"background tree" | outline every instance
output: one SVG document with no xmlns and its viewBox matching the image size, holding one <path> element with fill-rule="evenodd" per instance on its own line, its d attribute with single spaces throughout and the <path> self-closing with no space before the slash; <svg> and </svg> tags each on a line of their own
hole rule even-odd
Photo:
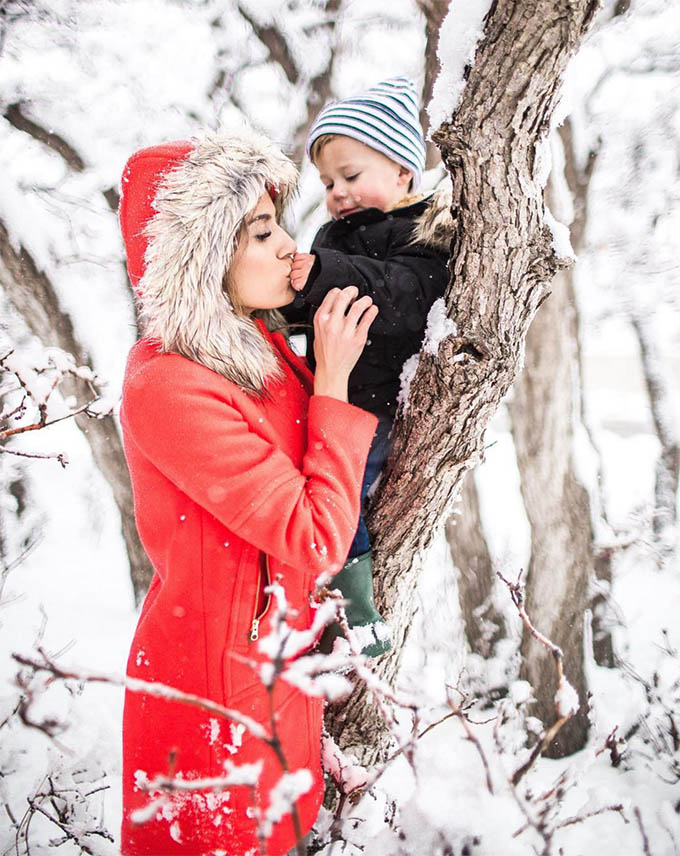
<svg viewBox="0 0 680 856">
<path fill-rule="evenodd" d="M 565 670 L 580 696 L 580 711 L 559 731 L 549 750 L 554 755 L 568 754 L 584 745 L 588 732 L 587 687 L 585 675 L 584 626 L 596 560 L 590 498 L 576 467 L 574 431 L 580 414 L 578 343 L 578 318 L 571 269 L 556 274 L 550 299 L 542 305 L 527 334 L 524 367 L 514 385 L 508 404 L 521 480 L 523 498 L 531 526 L 531 561 L 528 569 L 527 610 L 535 622 L 565 653 Z M 554 136 L 553 146 L 562 156 L 553 158 L 553 175 L 548 185 L 547 204 L 558 221 L 571 225 L 572 246 L 577 255 L 581 249 L 586 205 L 578 205 L 579 219 L 573 223 L 575 191 L 587 194 L 587 181 L 572 189 L 562 177 L 565 156 L 560 137 Z M 536 712 L 547 727 L 553 719 L 556 685 L 553 662 L 548 652 L 527 633 L 523 640 L 522 673 L 538 690 Z"/>
</svg>

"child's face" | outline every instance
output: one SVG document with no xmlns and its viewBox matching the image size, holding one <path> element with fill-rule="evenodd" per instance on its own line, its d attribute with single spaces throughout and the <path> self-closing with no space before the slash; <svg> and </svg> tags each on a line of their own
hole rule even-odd
<svg viewBox="0 0 680 856">
<path fill-rule="evenodd" d="M 316 166 L 326 189 L 326 204 L 331 217 L 337 219 L 367 208 L 376 208 L 385 211 L 395 206 L 406 194 L 412 177 L 410 172 L 381 153 L 358 141 L 346 136 L 338 136 L 324 145 L 316 158 Z"/>
</svg>

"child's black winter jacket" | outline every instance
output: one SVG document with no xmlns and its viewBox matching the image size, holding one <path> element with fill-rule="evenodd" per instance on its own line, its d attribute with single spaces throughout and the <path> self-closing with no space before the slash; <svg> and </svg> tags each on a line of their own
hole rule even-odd
<svg viewBox="0 0 680 856">
<path fill-rule="evenodd" d="M 310 249 L 316 258 L 305 287 L 292 305 L 282 311 L 289 322 L 307 322 L 307 357 L 314 368 L 312 319 L 328 290 L 334 287 L 357 286 L 360 296 L 369 294 L 380 310 L 371 327 L 367 344 L 349 378 L 349 402 L 378 415 L 393 418 L 396 408 L 400 374 L 405 360 L 420 350 L 428 313 L 434 301 L 443 295 L 448 283 L 448 246 L 451 235 L 450 195 L 440 191 L 429 197 L 387 212 L 371 208 L 321 226 Z"/>
</svg>

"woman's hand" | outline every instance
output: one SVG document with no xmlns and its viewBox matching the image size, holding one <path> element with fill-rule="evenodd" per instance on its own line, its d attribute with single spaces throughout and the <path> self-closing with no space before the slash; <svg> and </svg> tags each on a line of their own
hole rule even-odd
<svg viewBox="0 0 680 856">
<path fill-rule="evenodd" d="M 358 290 L 354 285 L 341 289 L 335 288 L 328 292 L 314 316 L 314 351 L 316 362 L 314 394 L 334 397 L 347 402 L 347 384 L 349 375 L 364 348 L 369 328 L 378 313 L 378 308 L 374 305 L 370 296 L 364 296 L 357 300 Z"/>
</svg>

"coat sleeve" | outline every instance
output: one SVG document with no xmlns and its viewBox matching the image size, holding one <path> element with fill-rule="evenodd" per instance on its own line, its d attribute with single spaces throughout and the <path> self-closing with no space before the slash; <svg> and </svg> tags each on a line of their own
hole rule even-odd
<svg viewBox="0 0 680 856">
<path fill-rule="evenodd" d="M 400 336 L 424 329 L 429 311 L 435 300 L 443 295 L 448 284 L 447 256 L 441 252 L 421 244 L 412 244 L 409 240 L 413 224 L 395 226 L 393 241 L 384 259 L 361 255 L 348 254 L 332 249 L 313 246 L 312 251 L 315 256 L 315 262 L 302 293 L 303 297 L 315 310 L 332 287 L 357 286 L 361 296 L 370 295 L 380 312 L 370 328 L 373 336 Z"/>
<path fill-rule="evenodd" d="M 181 491 L 223 523 L 230 530 L 259 549 L 292 566 L 309 569 L 315 575 L 338 570 L 345 561 L 359 517 L 361 485 L 365 462 L 377 421 L 373 415 L 341 401 L 326 396 L 311 396 L 308 417 L 308 441 L 301 469 L 297 469 L 289 457 L 260 434 L 252 430 L 235 402 L 229 403 L 216 394 L 210 371 L 191 363 L 185 375 L 186 360 L 170 357 L 179 370 L 170 377 L 160 358 L 125 382 L 121 419 L 127 442 L 134 442 L 138 451 Z"/>
</svg>

